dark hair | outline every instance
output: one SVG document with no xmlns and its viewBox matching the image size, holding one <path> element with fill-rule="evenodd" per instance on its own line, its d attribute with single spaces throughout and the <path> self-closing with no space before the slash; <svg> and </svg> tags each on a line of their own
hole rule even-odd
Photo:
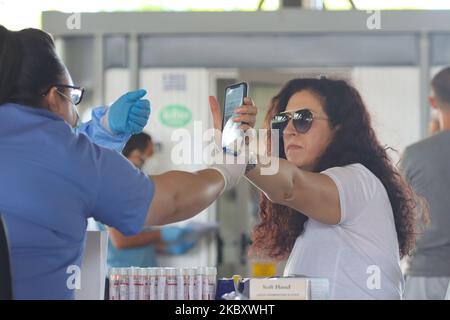
<svg viewBox="0 0 450 320">
<path fill-rule="evenodd" d="M 141 133 L 133 135 L 130 138 L 122 151 L 122 153 L 126 158 L 130 155 L 132 151 L 137 150 L 144 152 L 148 146 L 152 141 L 152 140 L 151 136 L 143 132 L 141 132 Z"/>
<path fill-rule="evenodd" d="M 41 107 L 42 95 L 53 85 L 61 82 L 62 78 L 66 71 L 65 67 L 56 54 L 53 39 L 48 33 L 37 29 L 26 29 L 19 31 L 11 31 L 0 25 L 0 105 L 7 103 L 16 103 L 36 107 Z"/>
<path fill-rule="evenodd" d="M 431 85 L 438 99 L 444 103 L 448 105 L 450 105 L 450 67 L 446 67 L 437 73 L 433 78 L 431 82 Z"/>
<path fill-rule="evenodd" d="M 320 100 L 329 119 L 332 127 L 336 129 L 333 139 L 315 165 L 314 172 L 320 172 L 329 168 L 349 165 L 355 163 L 361 163 L 380 179 L 387 191 L 392 208 L 399 245 L 399 252 L 401 257 L 410 254 L 415 245 L 416 229 L 416 214 L 415 210 L 418 200 L 412 190 L 399 173 L 388 156 L 385 148 L 381 146 L 372 128 L 369 114 L 359 93 L 344 80 L 320 79 L 307 78 L 290 80 L 273 99 L 265 119 L 265 126 L 270 129 L 270 120 L 275 114 L 284 111 L 289 100 L 295 93 L 306 90 L 317 96 Z M 253 240 L 251 254 L 262 255 L 277 259 L 286 258 L 293 248 L 296 238 L 303 233 L 304 225 L 308 217 L 301 213 L 285 206 L 272 203 L 262 193 L 260 204 L 260 213 L 261 221 L 255 228 L 252 236 Z M 280 138 L 280 158 L 286 158 L 284 151 L 282 138 Z M 270 135 L 268 141 L 270 152 Z M 426 215 L 426 208 L 422 213 Z"/>
</svg>

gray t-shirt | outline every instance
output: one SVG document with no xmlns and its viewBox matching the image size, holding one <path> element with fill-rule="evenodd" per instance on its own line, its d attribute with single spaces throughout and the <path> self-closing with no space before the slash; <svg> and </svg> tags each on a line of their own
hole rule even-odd
<svg viewBox="0 0 450 320">
<path fill-rule="evenodd" d="M 429 205 L 431 220 L 431 224 L 425 228 L 423 232 L 418 238 L 417 245 L 414 253 L 409 262 L 409 266 L 406 273 L 410 276 L 433 277 L 446 277 L 450 276 L 450 131 L 437 134 L 408 147 L 405 151 L 402 161 L 402 167 L 406 178 L 417 194 L 425 198 Z"/>
</svg>

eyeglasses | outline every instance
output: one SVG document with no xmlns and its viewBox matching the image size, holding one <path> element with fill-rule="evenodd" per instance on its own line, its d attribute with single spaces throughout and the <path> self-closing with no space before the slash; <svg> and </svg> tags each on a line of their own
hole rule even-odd
<svg viewBox="0 0 450 320">
<path fill-rule="evenodd" d="M 271 121 L 271 125 L 272 129 L 277 129 L 283 132 L 287 125 L 290 119 L 292 119 L 295 128 L 297 132 L 303 134 L 309 131 L 312 126 L 313 120 L 328 120 L 328 118 L 320 116 L 315 115 L 311 110 L 307 109 L 300 109 L 300 110 L 289 112 L 291 111 L 285 111 L 278 114 L 273 117 Z"/>
<path fill-rule="evenodd" d="M 72 104 L 77 105 L 81 103 L 84 93 L 85 89 L 82 87 L 67 85 L 59 84 L 55 84 L 46 91 L 43 95 L 44 96 L 48 94 L 48 93 L 52 87 L 56 87 L 57 89 L 58 94 L 59 94 L 69 100 Z M 62 90 L 64 88 L 68 88 L 69 90 L 69 95 L 65 94 Z"/>
</svg>

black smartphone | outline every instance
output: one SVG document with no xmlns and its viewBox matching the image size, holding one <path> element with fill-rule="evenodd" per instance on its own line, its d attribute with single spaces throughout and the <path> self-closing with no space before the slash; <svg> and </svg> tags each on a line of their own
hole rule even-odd
<svg viewBox="0 0 450 320">
<path fill-rule="evenodd" d="M 226 147 L 231 145 L 241 134 L 239 128 L 241 124 L 240 122 L 233 122 L 233 118 L 237 117 L 234 110 L 244 104 L 244 99 L 248 94 L 248 85 L 245 81 L 240 83 L 234 84 L 226 87 L 225 92 L 224 106 L 222 120 L 223 118 L 222 129 L 222 148 L 226 149 Z"/>
</svg>

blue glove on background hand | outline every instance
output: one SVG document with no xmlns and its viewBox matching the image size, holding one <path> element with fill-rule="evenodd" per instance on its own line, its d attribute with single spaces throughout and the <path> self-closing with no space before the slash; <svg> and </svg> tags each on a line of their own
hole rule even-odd
<svg viewBox="0 0 450 320">
<path fill-rule="evenodd" d="M 124 133 L 135 134 L 140 133 L 148 122 L 150 111 L 150 102 L 146 99 L 141 99 L 148 93 L 143 88 L 138 90 L 129 92 L 123 95 L 109 107 L 108 114 L 107 113 L 109 127 L 113 133 L 118 134 Z"/>
<path fill-rule="evenodd" d="M 164 227 L 160 229 L 161 239 L 165 242 L 175 242 L 180 240 L 185 236 L 186 236 L 192 232 L 192 230 L 188 228 L 185 228 L 173 226 L 168 226 L 170 227 Z"/>
<path fill-rule="evenodd" d="M 169 254 L 176 255 L 180 255 L 185 253 L 195 246 L 195 241 L 191 241 L 189 242 L 182 242 L 178 244 L 175 244 L 167 245 L 165 249 L 165 252 Z"/>
</svg>

